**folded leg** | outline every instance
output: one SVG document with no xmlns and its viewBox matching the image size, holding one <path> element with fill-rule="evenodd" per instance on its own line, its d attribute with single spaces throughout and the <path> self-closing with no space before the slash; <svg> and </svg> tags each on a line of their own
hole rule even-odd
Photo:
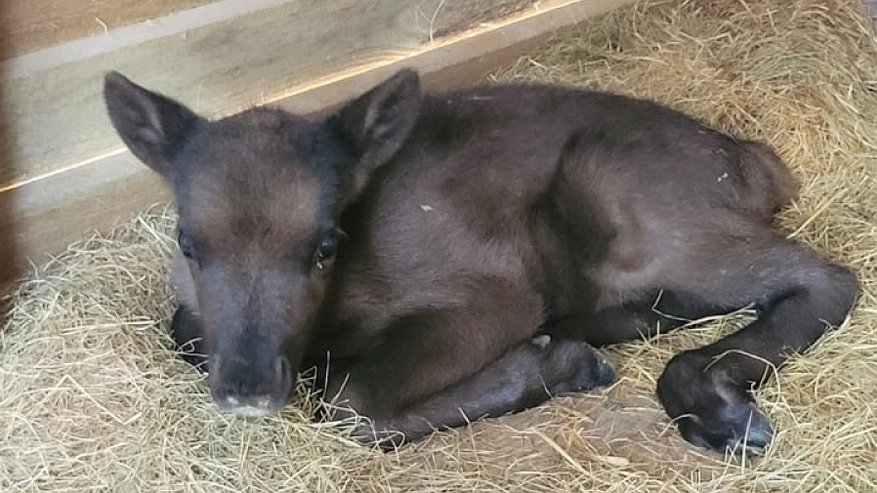
<svg viewBox="0 0 877 493">
<path fill-rule="evenodd" d="M 534 407 L 557 395 L 588 390 L 611 383 L 614 379 L 614 371 L 598 351 L 584 341 L 556 338 L 546 335 L 541 335 L 517 345 L 473 375 L 401 409 L 389 416 L 369 420 L 358 429 L 358 438 L 369 443 L 375 442 L 386 448 L 417 440 L 438 429 L 462 426 L 479 418 L 496 417 Z"/>
<path fill-rule="evenodd" d="M 848 269 L 824 260 L 811 250 L 772 233 L 730 241 L 701 258 L 690 258 L 691 268 L 680 271 L 674 283 L 687 293 L 698 293 L 691 299 L 738 308 L 754 302 L 759 317 L 743 329 L 710 345 L 676 355 L 668 364 L 658 382 L 657 394 L 669 415 L 677 420 L 681 434 L 691 443 L 718 450 L 743 444 L 755 449 L 765 446 L 773 434 L 769 422 L 756 408 L 749 390 L 758 385 L 793 354 L 806 350 L 830 327 L 839 325 L 851 309 L 857 292 L 857 280 Z"/>
</svg>

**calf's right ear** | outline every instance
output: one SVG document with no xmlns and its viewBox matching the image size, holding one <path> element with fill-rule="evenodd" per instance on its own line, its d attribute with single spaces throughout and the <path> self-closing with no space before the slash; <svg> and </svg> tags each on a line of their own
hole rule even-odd
<svg viewBox="0 0 877 493">
<path fill-rule="evenodd" d="M 104 85 L 104 98 L 109 117 L 113 126 L 121 138 L 134 155 L 148 166 L 162 175 L 167 176 L 170 171 L 170 160 L 180 148 L 192 128 L 201 118 L 184 106 L 162 95 L 150 91 L 136 84 L 117 72 L 112 72 L 106 75 Z"/>
</svg>

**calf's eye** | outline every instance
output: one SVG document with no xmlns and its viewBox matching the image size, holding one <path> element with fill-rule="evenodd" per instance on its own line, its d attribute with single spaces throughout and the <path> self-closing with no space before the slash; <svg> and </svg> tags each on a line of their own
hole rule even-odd
<svg viewBox="0 0 877 493">
<path fill-rule="evenodd" d="M 185 234 L 181 231 L 179 231 L 178 236 L 178 244 L 183 255 L 187 258 L 194 260 L 195 256 L 194 250 L 194 246 L 193 242 L 189 236 Z"/>
<path fill-rule="evenodd" d="M 337 253 L 338 245 L 338 239 L 336 231 L 333 230 L 326 233 L 319 245 L 315 254 L 315 264 L 318 270 L 323 270 L 330 265 Z"/>
</svg>

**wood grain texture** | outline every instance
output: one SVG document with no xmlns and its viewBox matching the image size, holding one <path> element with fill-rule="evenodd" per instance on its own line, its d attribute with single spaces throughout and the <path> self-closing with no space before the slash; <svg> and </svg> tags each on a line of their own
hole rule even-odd
<svg viewBox="0 0 877 493">
<path fill-rule="evenodd" d="M 6 291 L 13 285 L 13 281 L 18 278 L 21 257 L 18 253 L 18 240 L 15 229 L 18 225 L 17 220 L 26 218 L 17 214 L 19 210 L 15 201 L 17 197 L 16 192 L 12 191 L 8 193 L 0 193 L 0 217 L 8 218 L 5 227 L 0 228 L 0 308 L 5 314 L 6 304 L 9 298 Z M 4 140 L 9 125 L 6 119 L 6 113 L 2 98 L 0 98 L 0 141 Z M 6 24 L 1 20 L 6 19 L 6 11 L 7 5 L 0 0 L 0 39 L 6 31 Z M 4 168 L 11 165 L 12 161 L 11 156 L 5 155 L 0 148 L 0 167 Z M 3 57 L 9 48 L 6 44 L 0 42 L 0 57 Z M 0 95 L 5 90 L 2 73 L 0 72 Z"/>
<path fill-rule="evenodd" d="M 481 27 L 432 44 L 421 45 L 398 55 L 360 64 L 287 88 L 265 98 L 266 102 L 302 114 L 317 115 L 337 106 L 364 91 L 402 67 L 412 67 L 421 72 L 425 88 L 434 90 L 455 88 L 479 82 L 498 67 L 510 63 L 557 30 L 624 4 L 631 0 L 567 0 L 516 15 L 490 27 Z M 0 192 L 0 200 L 14 193 L 14 207 L 0 211 L 0 238 L 5 233 L 14 234 L 18 263 L 30 258 L 40 260 L 44 254 L 56 252 L 88 231 L 108 229 L 151 204 L 168 200 L 170 196 L 164 184 L 117 143 L 110 153 L 39 179 L 19 184 Z M 197 105 L 190 88 L 176 86 L 173 80 L 165 79 L 163 83 L 149 85 L 186 103 L 204 108 L 204 103 Z"/>
<path fill-rule="evenodd" d="M 86 59 L 37 70 L 26 68 L 46 66 L 33 58 L 42 54 L 8 60 L 5 102 L 11 125 L 8 139 L 0 143 L 0 150 L 12 156 L 15 168 L 0 170 L 0 187 L 33 178 L 108 151 L 119 143 L 104 112 L 101 91 L 103 75 L 110 70 L 118 70 L 148 87 L 158 87 L 189 102 L 197 109 L 212 114 L 226 114 L 261 101 L 265 95 L 361 62 L 404 53 L 428 41 L 435 32 L 461 29 L 480 22 L 471 5 L 484 5 L 483 11 L 506 10 L 529 4 L 529 0 L 363 0 L 297 0 L 189 30 L 100 54 Z M 111 32 L 107 36 L 117 36 L 122 44 L 124 35 Z"/>
<path fill-rule="evenodd" d="M 43 48 L 84 36 L 105 32 L 105 26 L 110 29 L 164 16 L 174 12 L 209 3 L 214 0 L 4 0 L 4 23 L 7 27 L 0 35 L 0 43 L 8 47 L 4 52 L 0 60 L 29 53 Z"/>
</svg>

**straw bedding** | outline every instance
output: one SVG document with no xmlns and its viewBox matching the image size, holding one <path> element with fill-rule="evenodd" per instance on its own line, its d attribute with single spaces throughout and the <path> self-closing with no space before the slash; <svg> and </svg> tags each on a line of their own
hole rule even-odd
<svg viewBox="0 0 877 493">
<path fill-rule="evenodd" d="M 345 428 L 315 425 L 306 418 L 314 403 L 303 395 L 280 416 L 253 421 L 234 419 L 217 412 L 199 375 L 176 358 L 166 332 L 173 301 L 165 277 L 173 243 L 173 215 L 164 208 L 152 209 L 110 235 L 82 241 L 21 283 L 0 335 L 0 485 L 1 491 L 613 491 L 877 491 L 877 187 L 877 38 L 861 3 L 841 0 L 703 0 L 623 9 L 560 36 L 495 77 L 499 80 L 548 81 L 614 90 L 669 103 L 730 132 L 769 141 L 792 166 L 802 195 L 782 216 L 780 223 L 795 237 L 853 266 L 862 280 L 863 294 L 848 322 L 789 364 L 757 394 L 758 402 L 775 424 L 777 435 L 764 457 L 726 458 L 696 450 L 681 440 L 652 395 L 661 367 L 673 353 L 711 341 L 746 322 L 746 313 L 708 320 L 687 331 L 608 349 L 620 380 L 608 390 L 559 399 L 531 411 L 445 433 L 390 455 L 364 449 L 344 438 Z"/>
</svg>

